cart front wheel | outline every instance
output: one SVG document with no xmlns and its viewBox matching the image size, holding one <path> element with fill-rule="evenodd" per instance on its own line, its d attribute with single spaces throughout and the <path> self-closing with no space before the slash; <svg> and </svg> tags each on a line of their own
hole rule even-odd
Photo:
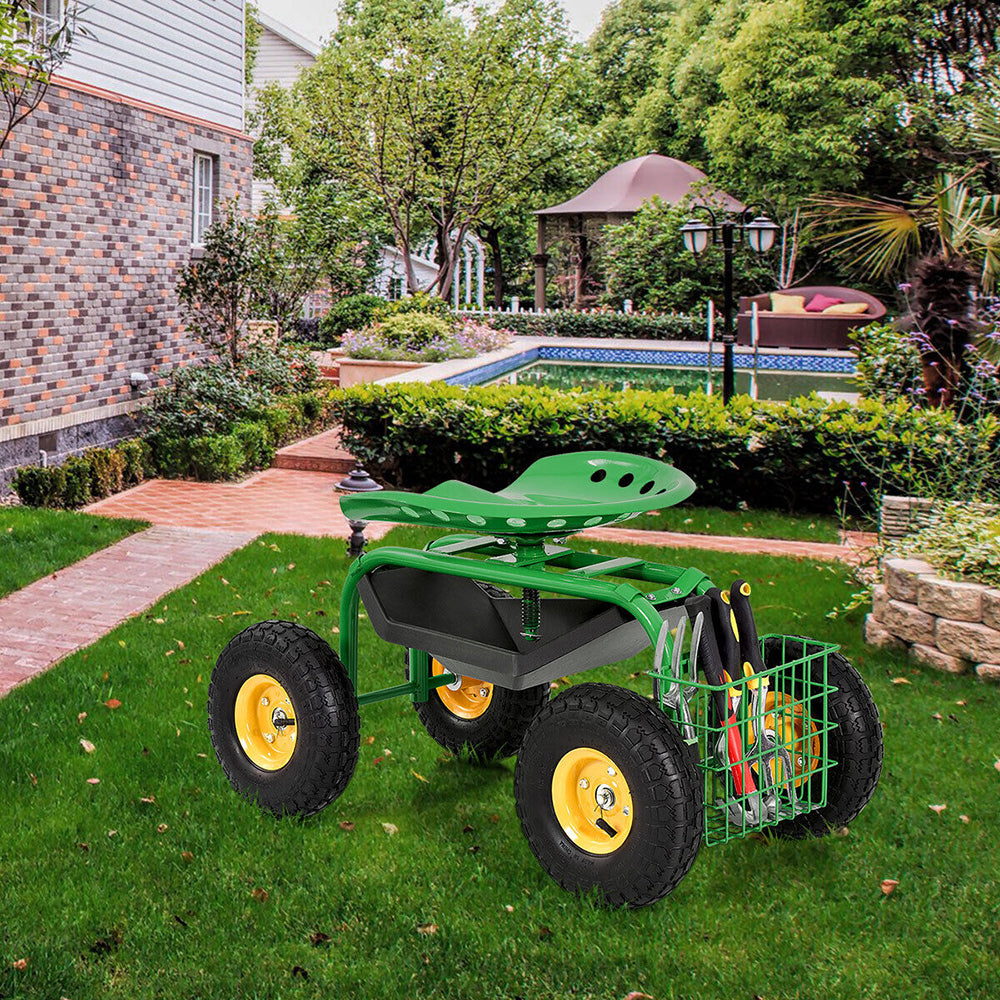
<svg viewBox="0 0 1000 1000">
<path fill-rule="evenodd" d="M 465 747 L 478 761 L 509 757 L 517 753 L 525 733 L 537 713 L 548 700 L 550 685 L 546 683 L 518 691 L 509 690 L 466 675 L 459 675 L 452 684 L 432 690 L 426 703 L 415 703 L 417 715 L 430 736 L 442 746 L 456 754 Z M 431 676 L 439 676 L 446 672 L 439 660 L 431 658 Z"/>
<path fill-rule="evenodd" d="M 273 813 L 307 816 L 320 811 L 342 793 L 354 771 L 358 755 L 360 722 L 356 697 L 344 667 L 329 645 L 309 630 L 293 623 L 270 621 L 251 626 L 231 640 L 218 659 L 209 687 L 209 726 L 213 747 L 225 774 L 236 791 Z"/>
<path fill-rule="evenodd" d="M 605 684 L 583 683 L 568 689 L 540 712 L 525 736 L 515 771 L 515 800 L 524 833 L 541 866 L 565 889 L 579 894 L 593 891 L 607 905 L 638 907 L 654 903 L 672 890 L 692 866 L 701 844 L 703 827 L 703 782 L 697 761 L 670 719 L 635 692 Z"/>
</svg>

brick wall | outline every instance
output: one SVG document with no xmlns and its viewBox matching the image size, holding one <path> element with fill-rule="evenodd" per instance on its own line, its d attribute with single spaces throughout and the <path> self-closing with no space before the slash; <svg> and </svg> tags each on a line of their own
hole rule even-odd
<svg viewBox="0 0 1000 1000">
<path fill-rule="evenodd" d="M 38 441 L 63 454 L 121 431 L 124 415 L 138 404 L 128 376 L 143 371 L 154 381 L 166 369 L 199 353 L 182 328 L 174 287 L 178 268 L 191 258 L 192 162 L 195 150 L 217 156 L 218 197 L 242 196 L 249 205 L 252 145 L 249 137 L 105 95 L 61 84 L 51 88 L 44 103 L 13 135 L 0 154 L 0 476 L 14 464 L 37 458 Z"/>
</svg>

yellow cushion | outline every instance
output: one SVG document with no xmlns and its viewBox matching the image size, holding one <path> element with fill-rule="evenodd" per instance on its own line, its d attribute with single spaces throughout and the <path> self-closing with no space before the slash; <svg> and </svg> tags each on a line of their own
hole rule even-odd
<svg viewBox="0 0 1000 1000">
<path fill-rule="evenodd" d="M 792 313 L 805 313 L 805 296 L 797 295 L 789 295 L 773 293 L 770 296 L 772 312 L 785 314 Z"/>
<path fill-rule="evenodd" d="M 845 302 L 839 304 L 830 306 L 822 311 L 822 315 L 859 315 L 868 312 L 868 304 L 863 302 Z"/>
</svg>

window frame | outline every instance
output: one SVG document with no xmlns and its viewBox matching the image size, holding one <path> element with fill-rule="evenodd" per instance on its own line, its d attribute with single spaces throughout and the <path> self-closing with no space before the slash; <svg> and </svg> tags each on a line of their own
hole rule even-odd
<svg viewBox="0 0 1000 1000">
<path fill-rule="evenodd" d="M 204 234 L 215 220 L 218 185 L 218 157 L 213 154 L 196 149 L 193 154 L 192 169 L 191 202 L 192 209 L 191 242 L 192 247 L 199 249 L 204 246 Z M 202 175 L 202 167 L 207 165 L 208 173 L 207 185 Z"/>
</svg>

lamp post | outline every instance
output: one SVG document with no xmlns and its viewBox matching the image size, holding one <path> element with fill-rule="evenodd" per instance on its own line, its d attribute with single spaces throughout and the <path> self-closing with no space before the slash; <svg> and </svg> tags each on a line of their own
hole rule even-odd
<svg viewBox="0 0 1000 1000">
<path fill-rule="evenodd" d="M 693 211 L 706 213 L 711 222 L 696 218 L 690 219 L 680 230 L 686 248 L 696 257 L 706 249 L 710 238 L 713 245 L 722 245 L 724 261 L 723 354 L 723 400 L 727 405 L 734 392 L 734 347 L 736 336 L 733 326 L 734 301 L 733 286 L 733 256 L 737 245 L 745 235 L 750 248 L 760 256 L 772 248 L 779 227 L 764 214 L 753 217 L 753 210 L 748 207 L 736 215 L 725 215 L 719 218 L 709 206 L 696 205 Z"/>
</svg>

